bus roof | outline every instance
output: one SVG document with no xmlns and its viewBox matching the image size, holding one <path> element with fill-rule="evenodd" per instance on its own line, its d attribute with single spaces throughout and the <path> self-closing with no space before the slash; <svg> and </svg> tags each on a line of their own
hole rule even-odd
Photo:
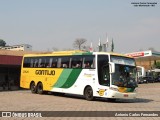
<svg viewBox="0 0 160 120">
<path fill-rule="evenodd" d="M 128 56 L 127 56 L 123 54 L 112 52 L 95 52 L 93 53 L 100 54 L 109 54 L 112 55 L 125 57 L 132 58 L 134 57 Z"/>
<path fill-rule="evenodd" d="M 79 50 L 75 50 L 73 51 L 63 51 L 49 52 L 40 53 L 30 54 L 26 54 L 23 56 L 27 57 L 42 56 L 52 56 L 50 55 L 55 56 L 60 56 L 67 55 L 65 56 L 76 55 L 88 55 L 99 54 L 103 55 L 101 54 L 108 54 L 112 55 L 125 57 L 132 58 L 134 57 L 127 56 L 122 54 L 111 52 L 95 52 L 83 51 Z"/>
<path fill-rule="evenodd" d="M 34 54 L 26 54 L 23 56 L 48 56 L 52 55 L 53 56 L 57 56 L 70 55 L 91 55 L 94 53 L 90 52 L 83 51 L 77 50 L 73 51 L 62 51 L 50 52 L 46 52 Z"/>
</svg>

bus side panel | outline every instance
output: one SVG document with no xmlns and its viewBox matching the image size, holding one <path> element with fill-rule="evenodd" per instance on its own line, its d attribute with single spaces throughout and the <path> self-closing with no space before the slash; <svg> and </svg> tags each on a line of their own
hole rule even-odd
<svg viewBox="0 0 160 120">
<path fill-rule="evenodd" d="M 29 75 L 29 70 L 27 69 L 22 68 L 21 72 L 21 76 L 20 80 L 21 78 L 20 83 L 20 87 L 24 88 L 28 88 L 26 89 L 30 88 L 30 84 Z"/>
<path fill-rule="evenodd" d="M 36 85 L 40 82 L 42 82 L 43 86 L 43 90 L 48 91 L 50 91 L 54 85 L 57 81 L 63 70 L 64 69 L 57 69 L 47 68 L 49 69 L 43 68 L 23 68 L 21 72 L 21 82 L 20 86 L 23 88 L 25 88 L 29 89 L 30 87 L 31 80 L 32 81 L 34 81 Z"/>
<path fill-rule="evenodd" d="M 63 86 L 60 87 L 62 88 L 70 88 L 76 81 L 82 70 L 83 69 L 72 69 L 72 71 L 68 77 L 66 82 L 65 82 Z"/>
<path fill-rule="evenodd" d="M 57 81 L 53 87 L 54 88 L 70 88 L 76 81 L 78 77 L 82 70 L 83 69 L 64 69 L 62 73 L 61 72 L 60 76 Z"/>
<path fill-rule="evenodd" d="M 62 69 L 56 68 L 58 69 L 52 69 L 55 73 L 52 75 L 45 75 L 45 78 L 44 76 L 42 77 L 46 79 L 42 79 L 42 81 L 40 80 L 38 80 L 42 82 L 44 87 L 42 88 L 46 91 L 51 91 L 51 90 L 53 87 L 57 82 L 60 76 L 63 72 L 63 69 Z"/>
<path fill-rule="evenodd" d="M 53 86 L 53 87 L 58 88 L 60 88 L 66 83 L 67 79 L 71 73 L 72 71 L 72 69 L 69 69 L 65 70 L 65 68 L 59 76 L 58 80 L 57 81 Z"/>
<path fill-rule="evenodd" d="M 59 88 L 55 86 L 52 90 L 54 92 L 61 92 L 65 93 L 78 94 L 83 95 L 84 90 L 87 85 L 88 87 L 88 85 L 92 87 L 93 91 L 94 91 L 95 88 L 94 87 L 96 80 L 95 70 L 83 69 L 84 70 L 80 69 L 73 69 L 68 76 L 69 77 L 65 77 L 67 78 L 61 76 L 62 78 L 66 78 L 63 80 L 65 81 L 63 85 L 62 84 L 60 88 L 60 85 Z M 56 85 L 58 83 L 54 84 Z M 56 81 L 59 82 L 61 81 Z M 68 80 L 65 80 L 66 79 Z"/>
</svg>

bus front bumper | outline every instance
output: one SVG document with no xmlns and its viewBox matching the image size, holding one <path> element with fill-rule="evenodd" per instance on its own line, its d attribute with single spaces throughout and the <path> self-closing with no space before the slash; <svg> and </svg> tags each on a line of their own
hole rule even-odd
<svg viewBox="0 0 160 120">
<path fill-rule="evenodd" d="M 117 91 L 109 90 L 107 97 L 108 98 L 113 98 L 117 99 L 115 98 L 126 99 L 135 99 L 137 94 L 138 93 L 132 92 L 124 93 Z"/>
</svg>

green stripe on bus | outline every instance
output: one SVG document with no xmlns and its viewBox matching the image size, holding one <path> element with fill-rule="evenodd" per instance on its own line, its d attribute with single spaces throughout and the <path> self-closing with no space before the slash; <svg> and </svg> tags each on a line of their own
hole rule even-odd
<svg viewBox="0 0 160 120">
<path fill-rule="evenodd" d="M 64 85 L 72 71 L 72 69 L 64 69 L 61 74 L 57 81 L 53 87 L 60 88 Z"/>
<path fill-rule="evenodd" d="M 67 80 L 63 86 L 60 88 L 69 88 L 70 87 L 74 84 L 82 70 L 83 69 L 73 69 Z"/>
<path fill-rule="evenodd" d="M 82 53 L 82 55 L 92 55 L 94 53 L 90 52 L 84 52 L 86 53 Z"/>
<path fill-rule="evenodd" d="M 127 92 L 133 92 L 135 88 L 127 88 Z"/>
<path fill-rule="evenodd" d="M 77 53 L 73 53 L 73 55 L 92 55 L 94 53 L 90 52 L 81 52 Z"/>
</svg>

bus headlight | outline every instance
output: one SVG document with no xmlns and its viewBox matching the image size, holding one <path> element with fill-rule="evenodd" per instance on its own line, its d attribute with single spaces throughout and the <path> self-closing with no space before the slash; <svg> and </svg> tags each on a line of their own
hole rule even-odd
<svg viewBox="0 0 160 120">
<path fill-rule="evenodd" d="M 137 92 L 139 90 L 136 88 L 135 87 L 134 92 Z"/>
</svg>

